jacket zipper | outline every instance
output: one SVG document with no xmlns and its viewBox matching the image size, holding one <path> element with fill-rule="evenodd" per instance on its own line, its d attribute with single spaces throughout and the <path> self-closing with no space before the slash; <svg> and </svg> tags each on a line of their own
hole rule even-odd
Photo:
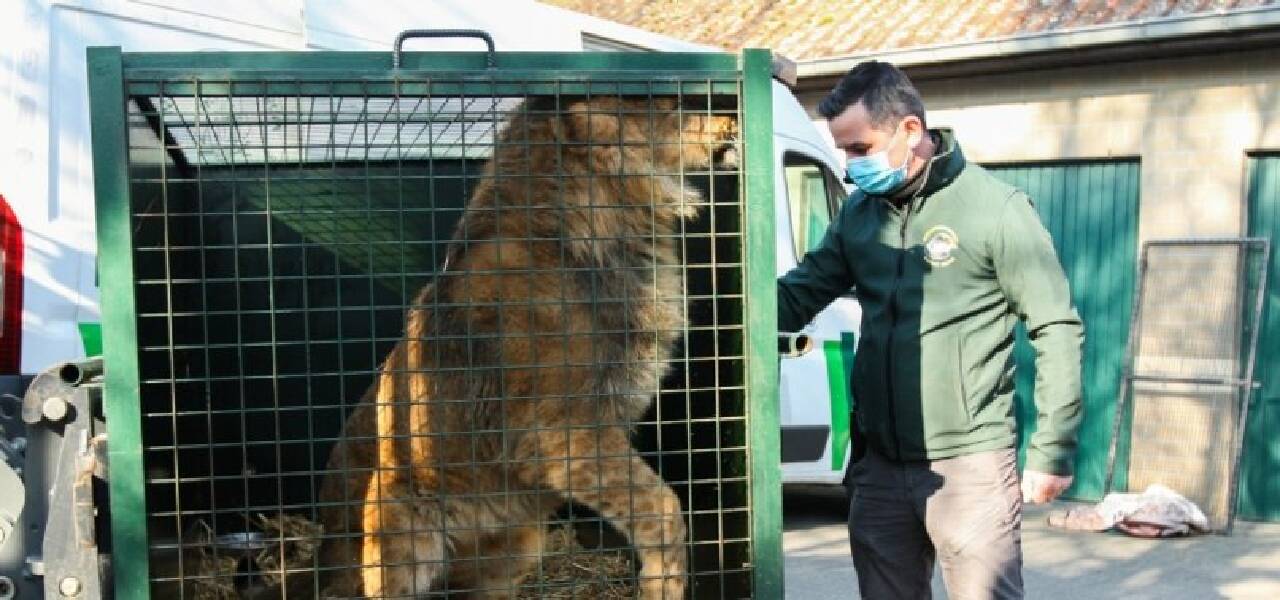
<svg viewBox="0 0 1280 600">
<path fill-rule="evenodd" d="M 892 370 L 893 366 L 892 353 L 898 315 L 897 299 L 898 289 L 904 274 L 908 224 L 916 202 L 924 192 L 928 182 L 933 161 L 932 159 L 925 164 L 925 170 L 921 175 L 924 179 L 920 188 L 906 201 L 900 232 L 900 240 L 895 277 L 889 298 L 890 321 L 885 354 L 885 372 L 889 406 L 889 419 L 895 442 L 896 460 L 903 461 L 902 440 L 897 424 L 896 413 L 896 400 L 894 390 Z M 923 406 L 921 410 L 923 417 Z"/>
<path fill-rule="evenodd" d="M 885 354 L 885 373 L 888 396 L 890 426 L 893 432 L 896 453 L 895 460 L 903 460 L 902 442 L 896 419 L 896 399 L 894 389 L 893 364 L 892 352 L 896 330 L 896 322 L 898 317 L 897 296 L 899 284 L 904 274 L 906 235 L 914 197 L 906 205 L 900 230 L 900 240 L 895 279 L 889 298 L 890 321 Z"/>
</svg>

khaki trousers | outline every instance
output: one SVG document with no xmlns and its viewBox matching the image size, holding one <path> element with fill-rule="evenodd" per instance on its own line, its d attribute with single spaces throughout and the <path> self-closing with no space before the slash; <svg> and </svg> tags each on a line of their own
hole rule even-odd
<svg viewBox="0 0 1280 600">
<path fill-rule="evenodd" d="M 953 600 L 986 599 L 1021 599 L 1023 593 L 1020 529 L 1022 505 L 1015 450 L 1003 449 L 931 461 L 893 462 L 870 450 L 850 468 L 849 479 L 852 486 L 849 527 L 852 554 L 862 598 L 869 600 L 929 599 L 935 558 L 940 564 L 948 596 Z"/>
</svg>

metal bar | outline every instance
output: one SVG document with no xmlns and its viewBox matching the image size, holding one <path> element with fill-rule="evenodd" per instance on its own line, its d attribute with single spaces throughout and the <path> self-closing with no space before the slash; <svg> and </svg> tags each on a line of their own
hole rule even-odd
<svg viewBox="0 0 1280 600">
<path fill-rule="evenodd" d="M 1231 535 L 1237 510 L 1239 488 L 1240 458 L 1247 429 L 1250 401 L 1255 389 L 1253 381 L 1259 335 L 1262 328 L 1262 317 L 1267 291 L 1267 278 L 1270 267 L 1270 244 L 1268 240 L 1259 238 L 1245 238 L 1249 241 L 1258 241 L 1261 245 L 1259 276 L 1255 293 L 1252 327 L 1243 380 L 1246 384 L 1241 390 L 1239 417 L 1234 435 L 1233 462 L 1228 481 L 1228 515 L 1225 533 Z M 1242 285 L 1248 279 L 1242 276 Z M 1248 258 L 1242 257 L 1242 265 Z"/>
<path fill-rule="evenodd" d="M 1232 431 L 1230 444 L 1233 460 L 1227 476 L 1228 481 L 1226 514 L 1226 523 L 1223 533 L 1229 535 L 1233 525 L 1237 492 L 1235 484 L 1239 463 L 1240 451 L 1246 428 L 1247 408 L 1248 400 L 1253 390 L 1246 379 L 1236 392 L 1236 426 Z M 1233 307 L 1237 314 L 1237 319 L 1243 321 L 1246 315 L 1245 311 L 1248 277 L 1249 253 L 1249 245 L 1241 241 L 1237 241 L 1236 287 Z M 1245 323 L 1239 322 L 1233 333 L 1233 346 L 1238 349 L 1242 347 L 1240 337 Z M 1241 375 L 1244 369 L 1236 368 L 1235 375 Z M 1237 361 L 1248 358 L 1238 356 Z"/>
<path fill-rule="evenodd" d="M 437 124 L 436 115 L 451 112 L 444 109 L 450 107 L 442 107 L 442 109 L 429 115 L 422 113 L 413 113 L 402 117 L 400 123 L 407 124 Z M 364 122 L 359 113 L 348 113 L 344 115 L 337 115 L 345 118 L 299 121 L 308 124 L 323 124 L 334 123 L 340 125 L 360 124 Z M 177 118 L 169 119 L 168 127 L 172 130 L 187 129 L 194 129 L 195 125 L 186 121 L 180 114 Z M 237 124 L 242 127 L 256 127 L 264 125 L 279 125 L 271 120 L 254 119 L 237 119 Z M 227 121 L 214 121 L 210 119 L 206 125 L 215 128 L 228 128 L 231 124 Z M 484 115 L 478 116 L 473 112 L 470 120 L 490 122 L 490 117 Z M 170 135 L 166 143 L 168 147 L 179 147 L 178 142 L 174 141 Z M 163 85 L 167 88 L 174 83 L 162 79 L 155 85 Z M 134 96 L 134 100 L 147 100 L 146 96 Z M 206 118 L 219 115 L 205 111 Z M 313 96 L 300 96 L 308 100 L 314 100 Z M 414 114 L 422 114 L 419 118 L 414 118 Z M 292 98 L 299 98 L 295 89 L 295 94 Z M 156 126 L 158 131 L 159 122 L 157 121 Z M 342 97 L 354 100 L 352 97 Z M 459 113 L 460 116 L 467 116 Z M 502 100 L 507 98 L 498 98 Z"/>
<path fill-rule="evenodd" d="M 1131 308 L 1129 333 L 1122 365 L 1121 384 L 1117 394 L 1111 440 L 1108 452 L 1106 477 L 1103 490 L 1104 495 L 1112 490 L 1115 472 L 1115 466 L 1120 435 L 1128 403 L 1128 396 L 1132 386 L 1130 380 L 1135 349 L 1140 330 L 1141 305 L 1143 282 L 1147 266 L 1149 243 L 1143 245 L 1138 264 L 1134 295 Z M 1126 456 L 1126 488 L 1128 461 Z"/>
<path fill-rule="evenodd" d="M 193 70 L 219 70 L 225 73 L 219 78 L 228 78 L 225 71 L 253 71 L 252 78 L 259 79 L 273 72 L 295 74 L 307 79 L 350 80 L 353 76 L 364 75 L 386 80 L 388 51 L 351 52 L 320 51 L 316 52 L 223 52 L 194 54 L 182 52 L 122 53 L 123 67 L 131 71 L 154 70 L 189 74 Z M 738 72 L 738 56 L 726 53 L 666 52 L 656 53 L 496 52 L 495 58 L 503 73 L 522 73 L 530 71 L 556 72 L 585 70 L 598 71 L 643 72 L 648 80 L 655 74 L 699 70 L 721 71 L 735 77 Z M 438 70 L 483 71 L 488 58 L 487 52 L 433 52 L 404 55 L 400 68 L 408 70 L 428 68 Z M 322 72 L 333 76 L 312 77 Z"/>
<path fill-rule="evenodd" d="M 665 85 L 679 85 L 688 79 L 713 79 L 730 81 L 737 75 L 736 71 L 709 67 L 667 70 L 664 74 L 621 68 L 599 69 L 566 67 L 560 68 L 503 69 L 492 72 L 452 65 L 437 53 L 432 53 L 415 72 L 402 72 L 394 81 L 381 74 L 333 68 L 304 70 L 224 69 L 210 69 L 192 66 L 179 69 L 138 68 L 126 70 L 127 80 L 142 83 L 160 81 L 187 83 L 209 78 L 213 73 L 237 85 L 236 93 L 242 96 L 261 95 L 265 86 L 283 83 L 299 84 L 305 97 L 313 96 L 321 83 L 335 83 L 339 90 L 356 89 L 363 83 L 377 84 L 375 97 L 390 96 L 396 80 L 410 90 L 447 75 L 448 83 L 438 83 L 461 91 L 475 85 L 502 83 L 514 95 L 521 84 L 536 80 L 552 86 L 554 82 L 596 84 L 595 93 L 619 94 L 617 88 L 652 83 L 665 90 Z M 579 86 L 568 86 L 572 95 L 584 95 Z M 486 97 L 481 91 L 473 94 L 462 93 L 456 95 Z M 137 89 L 145 93 L 148 89 L 145 85 Z M 536 85 L 530 89 L 541 90 L 540 86 Z"/>
<path fill-rule="evenodd" d="M 1146 241 L 1143 246 L 1174 246 L 1190 244 L 1205 245 L 1265 245 L 1269 243 L 1268 238 L 1256 237 L 1188 237 L 1186 238 L 1168 238 Z"/>
<path fill-rule="evenodd" d="M 168 347 L 166 354 L 169 372 L 171 376 L 177 373 L 174 346 L 174 313 L 172 253 L 167 250 L 171 242 L 170 227 L 169 197 L 170 187 L 167 181 L 167 166 L 162 157 L 158 159 L 160 174 L 161 219 L 163 236 L 162 247 L 166 250 L 162 255 L 164 270 L 164 295 L 165 299 L 164 316 L 166 331 L 165 342 Z M 182 513 L 184 496 L 181 492 L 181 486 L 177 474 L 182 472 L 180 453 L 175 449 L 172 453 L 172 467 L 175 477 L 172 485 L 175 511 L 178 515 Z M 175 441 L 179 438 L 177 412 L 178 385 L 172 379 L 168 382 L 170 414 L 168 420 L 171 434 Z M 162 83 L 159 100 L 160 113 L 158 119 L 160 127 L 159 138 L 164 141 L 168 134 L 166 130 L 164 87 Z M 178 544 L 184 545 L 184 534 L 179 515 L 173 518 Z M 178 553 L 176 562 L 179 577 L 185 576 L 188 566 L 182 553 Z M 185 591 L 179 588 L 179 598 L 185 598 Z M 164 147 L 157 149 L 160 154 L 165 154 Z"/>
<path fill-rule="evenodd" d="M 743 173 L 745 200 L 742 217 L 746 240 L 745 301 L 745 322 L 755 325 L 747 331 L 746 361 L 748 389 L 749 456 L 753 584 L 753 596 L 763 598 L 780 598 L 784 596 L 781 533 L 780 433 L 779 429 L 776 291 L 775 238 L 773 179 L 771 56 L 768 50 L 749 49 L 743 52 L 742 101 L 746 117 L 741 124 L 745 152 Z"/>
<path fill-rule="evenodd" d="M 210 521 L 209 525 L 214 532 L 221 531 L 218 518 L 219 510 L 216 494 L 216 482 L 211 477 L 217 473 L 217 465 L 214 442 L 211 438 L 206 446 L 208 467 L 211 478 L 209 482 L 209 504 Z M 205 226 L 197 227 L 200 263 L 199 280 L 201 299 L 208 298 L 208 263 L 205 238 Z M 202 126 L 202 116 L 207 119 L 207 114 L 203 114 L 207 106 L 197 83 L 193 119 L 196 129 L 194 139 L 197 157 L 202 156 L 203 142 L 200 134 Z M 197 160 L 195 167 L 196 195 L 196 210 L 202 221 L 205 217 L 206 211 L 204 196 L 203 160 Z M 213 372 L 208 346 L 210 328 L 208 311 L 201 311 L 201 340 L 205 342 L 206 347 L 202 355 L 206 375 Z M 211 395 L 207 393 L 212 382 L 204 381 L 207 402 L 203 411 L 208 432 L 214 431 L 214 411 Z M 219 560 L 219 548 L 215 545 L 212 552 L 215 561 Z M 222 144 L 217 142 L 216 130 L 214 134 L 215 145 L 221 152 L 224 148 Z"/>
<path fill-rule="evenodd" d="M 1127 399 L 1131 386 L 1130 378 L 1122 375 L 1115 406 L 1115 416 L 1113 420 L 1112 439 L 1109 447 L 1107 467 L 1103 490 L 1104 495 L 1112 491 L 1115 471 L 1114 470 L 1125 409 L 1127 405 Z"/>
<path fill-rule="evenodd" d="M 639 87 L 650 84 L 662 95 L 676 96 L 682 87 L 689 88 L 680 78 L 695 76 L 714 80 L 711 91 L 716 94 L 731 94 L 735 73 L 719 71 L 696 71 L 656 77 L 647 77 L 634 73 L 603 74 L 598 72 L 582 71 L 576 73 L 531 71 L 521 78 L 501 71 L 487 77 L 455 76 L 451 71 L 432 71 L 417 78 L 405 77 L 399 79 L 405 93 L 426 94 L 425 88 L 434 87 L 436 95 L 458 98 L 499 96 L 505 98 L 517 95 L 523 82 L 535 79 L 542 83 L 528 84 L 527 92 L 534 95 L 554 95 L 559 83 L 564 94 L 579 96 L 585 95 L 588 86 L 595 86 L 595 94 L 635 95 Z M 352 79 L 349 73 L 329 72 L 327 78 L 311 72 L 307 78 L 278 74 L 263 74 L 247 71 L 209 73 L 197 70 L 184 72 L 145 72 L 131 75 L 131 92 L 138 95 L 154 95 L 159 81 L 166 81 L 173 97 L 193 97 L 197 82 L 213 76 L 233 76 L 221 86 L 229 88 L 234 84 L 237 94 L 243 96 L 265 95 L 267 86 L 291 85 L 291 90 L 275 92 L 311 98 L 327 98 L 330 85 L 336 97 L 359 96 L 366 84 L 372 97 L 385 97 L 394 94 L 394 83 L 380 78 Z M 490 86 L 496 86 L 496 93 L 486 94 L 484 90 Z M 436 80 L 443 76 L 450 76 L 449 82 L 441 83 Z M 245 79 L 259 77 L 256 83 L 247 83 Z M 219 93 L 211 89 L 207 93 Z"/>
<path fill-rule="evenodd" d="M 340 350 L 336 353 L 338 388 L 338 403 L 341 408 L 340 413 L 344 417 L 349 414 L 354 404 L 348 397 L 346 389 L 346 381 L 350 374 L 345 364 L 346 358 L 341 348 L 345 340 L 343 328 L 343 318 L 336 318 L 334 338 Z M 337 197 L 337 167 L 336 152 L 332 152 L 329 167 L 329 195 Z M 348 477 L 341 477 L 342 502 L 350 502 L 353 495 Z M 334 288 L 335 300 L 334 305 L 340 309 L 343 305 L 342 291 L 343 287 L 340 280 Z M 336 117 L 337 112 L 334 108 L 335 97 L 331 83 L 328 92 L 331 119 Z M 350 435 L 344 426 L 337 434 L 336 443 L 342 444 Z M 334 273 L 340 275 L 342 271 L 341 261 L 335 253 L 333 260 Z M 335 127 L 331 126 L 328 132 L 330 145 L 336 144 Z M 371 378 L 376 378 L 376 363 L 370 374 Z M 328 470 L 328 461 L 324 467 Z"/>
<path fill-rule="evenodd" d="M 1253 383 L 1247 379 L 1217 378 L 1179 377 L 1129 374 L 1129 379 L 1133 381 L 1160 383 L 1194 384 L 1205 385 L 1224 386 L 1235 387 L 1248 387 Z"/>
<path fill-rule="evenodd" d="M 278 325 L 278 319 L 274 316 L 276 312 L 276 286 L 274 282 L 276 265 L 273 245 L 274 241 L 275 219 L 272 214 L 271 174 L 272 166 L 269 153 L 263 153 L 264 192 L 267 216 L 266 230 L 267 278 L 273 282 L 268 284 L 267 294 L 268 310 L 274 315 L 269 321 L 270 366 L 272 379 L 270 396 L 274 410 L 272 421 L 274 440 L 273 446 L 276 471 L 274 479 L 276 490 L 275 514 L 281 518 L 285 512 L 284 465 L 281 440 L 283 439 L 281 426 L 280 355 Z M 262 136 L 265 143 L 269 141 L 269 134 L 265 123 L 269 118 L 270 105 L 264 100 L 262 104 Z M 285 550 L 282 539 L 278 545 L 278 558 L 282 569 L 286 567 Z M 287 98 L 282 108 L 283 114 L 282 121 L 287 122 L 289 109 Z M 274 508 L 269 506 L 258 506 L 253 508 L 260 510 Z M 281 142 L 287 145 L 287 139 Z"/>
<path fill-rule="evenodd" d="M 240 247 L 239 186 L 233 186 L 231 192 L 233 266 L 231 274 L 234 280 L 235 339 L 239 346 L 235 355 L 235 366 L 236 398 L 239 403 L 239 410 L 231 409 L 223 412 L 237 413 L 241 436 L 239 444 L 240 474 L 247 474 L 251 471 L 249 447 L 246 437 L 249 422 L 245 404 L 246 390 L 244 339 L 245 332 L 243 315 L 244 301 L 242 293 Z M 225 94 L 229 110 L 228 117 L 232 127 L 229 132 L 229 166 L 234 177 L 237 168 L 236 149 L 243 145 L 243 132 L 238 122 L 231 86 L 227 86 Z M 242 479 L 242 506 L 232 508 L 232 514 L 238 514 L 241 523 L 251 523 L 251 477 L 245 475 Z M 272 384 L 275 378 L 271 376 Z"/>
<path fill-rule="evenodd" d="M 127 128 L 125 120 L 125 89 L 120 48 L 88 48 L 87 58 L 95 184 L 96 213 L 101 279 L 107 289 L 101 296 L 102 322 L 105 364 L 104 401 L 110 441 L 108 452 L 111 469 L 109 484 L 112 505 L 111 518 L 115 597 L 121 600 L 149 598 L 147 540 L 146 509 L 139 393 L 139 371 L 132 249 L 131 204 L 128 179 Z"/>
<path fill-rule="evenodd" d="M 307 446 L 308 464 L 307 479 L 312 489 L 318 489 L 323 482 L 323 478 L 317 478 L 318 469 L 315 457 L 315 445 L 317 437 L 315 429 L 315 414 L 313 370 L 312 339 L 310 318 L 302 318 L 305 363 L 306 367 L 305 384 L 306 404 L 305 409 L 307 438 L 309 442 Z M 300 273 L 303 279 L 302 284 L 301 310 L 304 315 L 310 316 L 310 282 L 307 252 L 305 246 L 301 253 Z M 312 569 L 310 591 L 311 596 L 318 598 L 322 596 L 320 569 L 322 565 L 318 552 L 311 557 L 310 569 Z M 307 132 L 307 139 L 303 140 L 300 126 L 298 130 L 299 158 L 298 167 L 301 172 L 303 165 L 303 148 L 310 142 L 310 128 Z M 308 512 L 310 520 L 315 523 L 321 523 L 318 504 L 313 502 Z M 312 122 L 314 117 L 315 99 L 311 97 L 306 118 L 306 122 Z M 299 95 L 295 100 L 298 105 L 298 120 L 302 122 L 302 99 Z M 282 511 L 285 505 L 285 499 L 280 497 Z M 287 567 L 285 560 L 281 558 L 281 567 Z M 288 416 L 282 410 L 280 416 Z M 283 550 L 284 543 L 281 539 L 280 543 Z M 286 591 L 288 586 L 282 586 Z"/>
</svg>

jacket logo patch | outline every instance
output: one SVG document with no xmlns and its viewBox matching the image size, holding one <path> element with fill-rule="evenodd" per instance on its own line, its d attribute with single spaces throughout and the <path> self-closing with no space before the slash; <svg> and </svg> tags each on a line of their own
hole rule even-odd
<svg viewBox="0 0 1280 600">
<path fill-rule="evenodd" d="M 958 246 L 959 240 L 957 234 L 950 228 L 946 226 L 935 226 L 926 231 L 923 240 L 925 258 L 932 265 L 938 267 L 944 267 L 952 264 L 955 260 L 954 252 Z"/>
</svg>

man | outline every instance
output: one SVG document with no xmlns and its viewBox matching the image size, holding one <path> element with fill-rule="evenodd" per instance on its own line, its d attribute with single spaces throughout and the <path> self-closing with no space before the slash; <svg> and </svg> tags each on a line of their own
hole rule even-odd
<svg viewBox="0 0 1280 600">
<path fill-rule="evenodd" d="M 1080 411 L 1082 324 L 1070 300 L 1068 285 L 1049 237 L 1027 196 L 967 161 L 949 129 L 928 130 L 920 95 L 904 74 L 889 64 L 870 60 L 854 67 L 819 106 L 837 145 L 848 155 L 848 174 L 857 188 L 830 226 L 820 247 L 808 253 L 799 266 L 779 279 L 779 329 L 797 332 L 831 301 L 852 288 L 864 313 L 852 379 L 856 427 L 867 448 L 849 469 L 853 491 L 849 517 L 850 546 L 864 599 L 929 598 L 934 558 L 939 559 L 950 598 L 1022 598 L 1020 530 L 1022 502 L 1050 502 L 1070 485 Z M 1035 398 L 1039 411 L 1020 483 L 1016 464 L 1016 427 L 1013 409 L 1013 327 L 1021 318 L 1038 356 Z"/>
</svg>

